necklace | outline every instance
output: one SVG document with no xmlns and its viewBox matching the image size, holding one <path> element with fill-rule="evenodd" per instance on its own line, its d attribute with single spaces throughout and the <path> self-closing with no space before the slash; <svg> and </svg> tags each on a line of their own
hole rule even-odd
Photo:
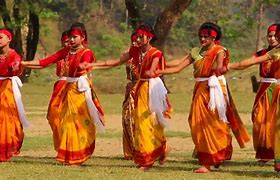
<svg viewBox="0 0 280 180">
<path fill-rule="evenodd" d="M 143 61 L 145 56 L 149 50 L 150 50 L 152 46 L 151 46 L 144 52 L 140 51 L 140 58 L 139 65 L 141 65 Z"/>
<path fill-rule="evenodd" d="M 73 55 L 74 54 L 76 54 L 79 49 L 83 48 L 83 45 L 81 45 L 75 48 L 71 48 L 69 52 L 69 53 Z"/>
</svg>

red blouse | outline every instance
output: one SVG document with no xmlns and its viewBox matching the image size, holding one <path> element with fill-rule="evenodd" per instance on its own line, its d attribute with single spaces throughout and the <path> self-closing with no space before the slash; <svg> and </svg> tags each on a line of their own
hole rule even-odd
<svg viewBox="0 0 280 180">
<path fill-rule="evenodd" d="M 52 64 L 59 62 L 59 66 L 57 66 L 57 72 L 59 72 L 59 76 L 74 77 L 78 77 L 88 72 L 88 70 L 83 70 L 79 68 L 79 63 L 85 62 L 89 62 L 90 63 L 95 62 L 95 57 L 93 52 L 89 49 L 83 48 L 78 50 L 75 54 L 71 54 L 69 48 L 64 48 L 46 58 L 39 61 L 40 65 L 41 66 L 46 67 Z"/>
<path fill-rule="evenodd" d="M 22 59 L 20 55 L 13 49 L 11 49 L 7 57 L 3 58 L 4 59 L 0 58 L 0 77 L 6 77 L 17 76 L 21 75 L 22 71 L 23 70 L 12 71 L 12 67 L 15 66 L 19 66 Z"/>
</svg>

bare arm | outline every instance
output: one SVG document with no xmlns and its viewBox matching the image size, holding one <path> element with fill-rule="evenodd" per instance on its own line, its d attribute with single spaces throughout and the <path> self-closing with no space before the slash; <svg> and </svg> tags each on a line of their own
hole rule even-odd
<svg viewBox="0 0 280 180">
<path fill-rule="evenodd" d="M 159 63 L 159 60 L 161 60 L 157 57 L 153 59 L 152 64 L 150 70 L 146 71 L 145 74 L 150 77 L 152 77 L 150 78 L 156 77 L 156 69 Z"/>
<path fill-rule="evenodd" d="M 122 64 L 126 62 L 130 59 L 131 59 L 131 58 L 128 52 L 125 52 L 125 53 L 121 55 L 120 59 L 115 59 L 103 61 L 101 62 L 91 63 L 83 62 L 85 63 L 80 63 L 80 65 L 79 65 L 81 69 L 86 69 L 90 68 L 95 69 L 108 69 L 114 67 L 115 67 Z"/>
<path fill-rule="evenodd" d="M 224 71 L 223 68 L 223 64 L 225 56 L 226 55 L 224 50 L 222 51 L 220 51 L 217 55 L 216 59 L 217 65 L 215 72 L 216 76 L 218 76 L 222 75 L 223 71 Z"/>
<path fill-rule="evenodd" d="M 271 58 L 268 54 L 264 54 L 264 55 L 258 57 L 254 56 L 251 57 L 247 59 L 242 60 L 238 62 L 233 63 L 229 63 L 228 68 L 229 70 L 233 69 L 234 70 L 240 70 L 245 69 L 253 65 L 258 64 L 265 61 L 270 60 Z"/>
<path fill-rule="evenodd" d="M 186 67 L 193 62 L 193 61 L 190 55 L 186 55 L 183 59 L 182 57 L 181 63 L 176 66 L 169 68 L 167 68 L 163 70 L 159 70 L 155 73 L 160 74 L 170 74 L 177 73 L 181 71 Z"/>
<path fill-rule="evenodd" d="M 41 65 L 40 67 L 40 64 L 38 60 L 35 60 L 31 61 L 21 61 L 21 65 L 26 68 L 36 69 L 40 69 Z"/>
</svg>

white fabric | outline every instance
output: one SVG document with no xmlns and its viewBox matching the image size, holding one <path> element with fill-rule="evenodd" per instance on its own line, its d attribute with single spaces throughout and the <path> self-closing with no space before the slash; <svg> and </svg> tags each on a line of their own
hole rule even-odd
<svg viewBox="0 0 280 180">
<path fill-rule="evenodd" d="M 277 81 L 277 79 L 273 78 L 264 78 L 262 76 L 260 81 L 266 83 L 276 83 Z"/>
<path fill-rule="evenodd" d="M 277 79 L 277 84 L 280 84 L 280 79 Z"/>
<path fill-rule="evenodd" d="M 20 120 L 23 127 L 28 127 L 29 125 L 28 121 L 27 120 L 23 104 L 21 97 L 21 93 L 19 88 L 23 86 L 21 81 L 19 77 L 17 76 L 13 76 L 11 77 L 0 77 L 0 80 L 11 79 L 12 83 L 12 88 L 15 101 L 16 104 L 19 117 Z"/>
<path fill-rule="evenodd" d="M 212 111 L 215 111 L 216 108 L 219 116 L 219 119 L 226 123 L 228 123 L 228 121 L 226 115 L 227 104 L 223 93 L 221 85 L 219 81 L 220 80 L 222 80 L 223 83 L 226 87 L 226 81 L 223 75 L 218 77 L 217 77 L 213 75 L 214 76 L 212 76 L 208 78 L 196 78 L 196 81 L 200 82 L 201 81 L 208 81 L 208 85 L 210 89 L 210 99 L 208 104 L 208 108 Z M 228 92 L 226 92 L 226 98 L 229 103 L 229 101 Z"/>
<path fill-rule="evenodd" d="M 163 127 L 169 128 L 169 124 L 165 118 L 163 114 L 166 110 L 167 110 L 168 106 L 166 98 L 167 94 L 167 90 L 164 85 L 162 81 L 159 77 L 155 78 L 150 78 L 149 81 L 149 106 L 150 110 L 155 116 L 157 120 L 160 124 Z"/>
<path fill-rule="evenodd" d="M 92 99 L 92 96 L 90 86 L 88 82 L 87 76 L 81 76 L 79 77 L 62 77 L 58 80 L 65 80 L 68 82 L 77 82 L 78 86 L 78 90 L 85 93 L 85 97 L 87 104 L 88 110 L 90 114 L 90 116 L 95 125 L 98 131 L 105 132 L 105 128 L 102 122 L 102 115 L 98 110 L 95 105 Z"/>
</svg>

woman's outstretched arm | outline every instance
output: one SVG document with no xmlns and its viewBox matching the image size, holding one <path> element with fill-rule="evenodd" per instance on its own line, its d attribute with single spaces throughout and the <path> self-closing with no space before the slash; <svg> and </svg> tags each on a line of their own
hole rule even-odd
<svg viewBox="0 0 280 180">
<path fill-rule="evenodd" d="M 186 67 L 191 64 L 193 60 L 192 59 L 190 55 L 189 54 L 187 55 L 183 58 L 181 59 L 179 64 L 175 66 L 168 68 L 167 68 L 163 70 L 157 70 L 156 73 L 159 74 L 170 74 L 177 73 L 181 71 Z"/>
</svg>

